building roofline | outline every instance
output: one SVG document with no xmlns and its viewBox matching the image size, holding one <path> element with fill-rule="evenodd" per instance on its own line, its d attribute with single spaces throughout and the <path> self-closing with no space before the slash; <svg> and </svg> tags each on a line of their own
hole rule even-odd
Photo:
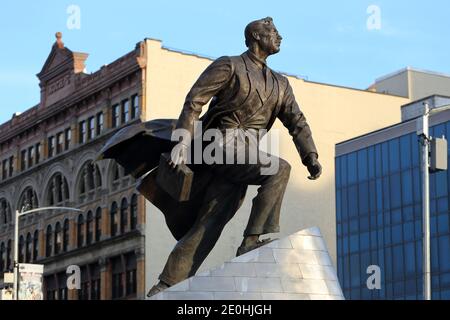
<svg viewBox="0 0 450 320">
<path fill-rule="evenodd" d="M 410 71 L 422 73 L 431 75 L 444 77 L 449 78 L 450 78 L 450 74 L 427 70 L 408 66 L 408 67 L 403 68 L 394 72 L 388 74 L 384 76 L 377 78 L 375 82 L 380 82 L 388 79 L 406 72 Z"/>
</svg>

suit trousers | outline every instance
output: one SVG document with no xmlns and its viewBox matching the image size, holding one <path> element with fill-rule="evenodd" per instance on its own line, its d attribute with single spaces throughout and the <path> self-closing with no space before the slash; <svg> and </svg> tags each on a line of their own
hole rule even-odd
<svg viewBox="0 0 450 320">
<path fill-rule="evenodd" d="M 194 275 L 215 245 L 225 226 L 235 214 L 240 205 L 241 194 L 246 191 L 247 185 L 260 185 L 256 196 L 253 200 L 252 208 L 247 226 L 244 232 L 244 236 L 265 234 L 279 232 L 279 221 L 281 205 L 289 178 L 291 166 L 285 160 L 272 156 L 278 163 L 278 169 L 270 175 L 262 175 L 261 170 L 264 166 L 260 164 L 216 164 L 209 166 L 208 170 L 213 170 L 214 177 L 218 177 L 206 190 L 198 216 L 193 226 L 182 239 L 180 239 L 170 254 L 159 279 L 171 286 Z"/>
</svg>

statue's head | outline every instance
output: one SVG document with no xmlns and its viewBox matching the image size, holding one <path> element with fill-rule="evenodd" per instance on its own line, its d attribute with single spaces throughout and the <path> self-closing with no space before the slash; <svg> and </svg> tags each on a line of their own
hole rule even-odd
<svg viewBox="0 0 450 320">
<path fill-rule="evenodd" d="M 279 52 L 282 38 L 278 31 L 273 23 L 273 19 L 269 17 L 263 19 L 257 20 L 249 23 L 245 29 L 245 42 L 247 47 L 251 49 L 257 46 L 262 50 L 269 55 L 275 54 Z"/>
</svg>

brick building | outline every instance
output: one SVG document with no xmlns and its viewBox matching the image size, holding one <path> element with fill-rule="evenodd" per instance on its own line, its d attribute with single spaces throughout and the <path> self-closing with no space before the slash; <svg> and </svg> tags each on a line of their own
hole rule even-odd
<svg viewBox="0 0 450 320">
<path fill-rule="evenodd" d="M 143 197 L 136 193 L 134 178 L 123 175 L 123 170 L 111 161 L 93 162 L 96 154 L 107 140 L 122 127 L 139 121 L 144 114 L 142 110 L 142 71 L 137 59 L 140 55 L 140 46 L 91 75 L 84 72 L 87 54 L 74 52 L 65 47 L 58 32 L 56 41 L 38 77 L 40 81 L 41 98 L 40 103 L 0 126 L 0 287 L 3 280 L 3 273 L 13 269 L 14 211 L 47 206 L 75 207 L 83 210 L 82 214 L 60 211 L 45 211 L 25 216 L 20 219 L 19 244 L 19 262 L 45 264 L 44 291 L 45 299 L 124 299 L 142 298 L 144 294 L 144 233 L 145 215 Z M 81 290 L 67 290 L 67 277 L 66 270 L 69 265 L 78 265 L 81 269 Z"/>
</svg>

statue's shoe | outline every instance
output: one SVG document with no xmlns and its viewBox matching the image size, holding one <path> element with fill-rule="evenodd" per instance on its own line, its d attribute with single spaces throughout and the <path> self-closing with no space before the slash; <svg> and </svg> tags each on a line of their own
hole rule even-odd
<svg viewBox="0 0 450 320">
<path fill-rule="evenodd" d="M 147 294 L 147 297 L 150 297 L 159 293 L 169 288 L 170 286 L 164 283 L 160 282 L 158 284 L 153 286 L 149 291 Z"/>
<path fill-rule="evenodd" d="M 269 239 L 258 240 L 256 243 L 249 246 L 240 246 L 237 251 L 236 256 L 237 257 L 246 253 L 253 250 L 277 240 L 278 239 L 273 239 L 267 238 Z"/>
</svg>

